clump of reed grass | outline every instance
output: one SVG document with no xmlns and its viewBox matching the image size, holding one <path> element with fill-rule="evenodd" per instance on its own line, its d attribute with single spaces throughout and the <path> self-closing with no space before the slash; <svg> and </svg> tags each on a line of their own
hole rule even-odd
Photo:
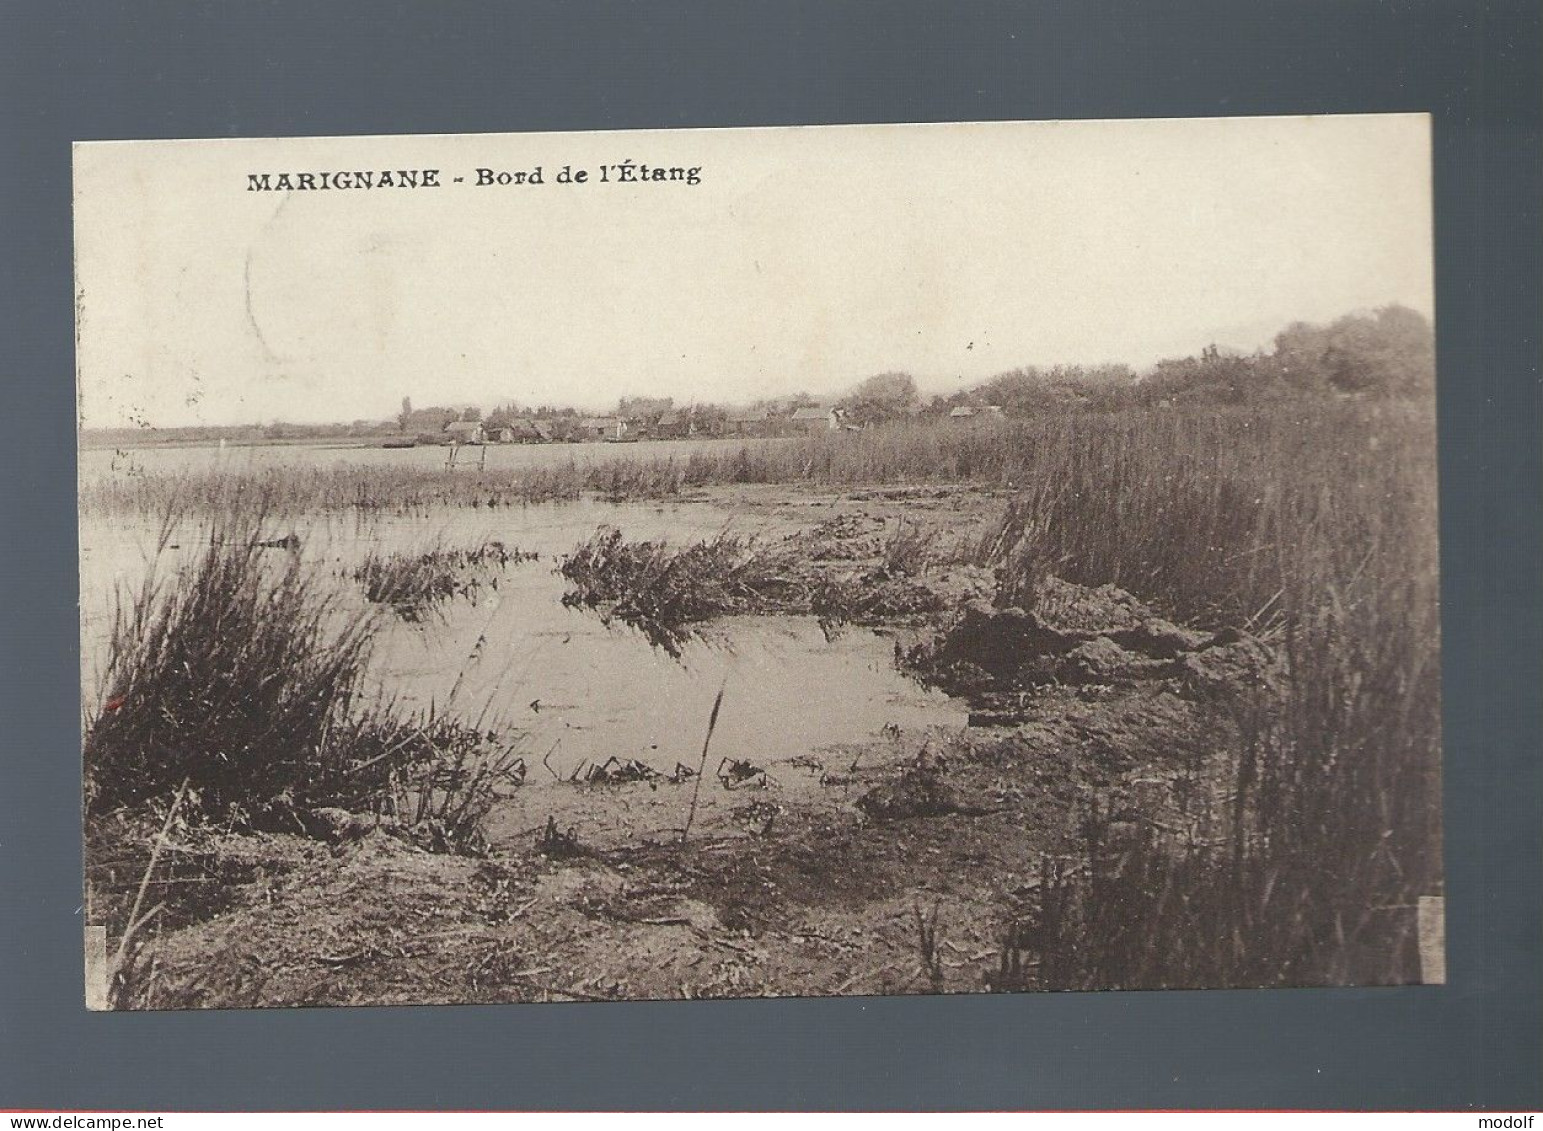
<svg viewBox="0 0 1543 1131">
<path fill-rule="evenodd" d="M 885 538 L 882 548 L 881 567 L 892 575 L 918 576 L 926 572 L 930 566 L 942 560 L 943 555 L 939 545 L 940 537 L 938 529 L 903 521 Z"/>
<path fill-rule="evenodd" d="M 447 716 L 404 717 L 389 704 L 364 697 L 363 682 L 379 611 L 345 608 L 295 554 L 276 555 L 260 547 L 263 514 L 244 511 L 211 528 L 206 548 L 188 568 L 168 578 L 151 573 L 139 591 L 121 596 L 109 642 L 105 701 L 88 725 L 84 745 L 87 814 L 93 820 L 164 797 L 185 781 L 191 812 L 228 822 L 306 832 L 305 814 L 325 807 L 379 812 L 393 803 L 397 822 L 409 829 L 431 819 L 446 827 L 445 844 L 470 844 L 466 830 L 486 812 L 494 782 L 506 778 L 515 763 L 494 737 Z M 470 553 L 506 557 L 508 549 L 494 546 Z"/>
<path fill-rule="evenodd" d="M 805 533 L 771 545 L 726 533 L 679 548 L 664 542 L 627 542 L 616 528 L 604 527 L 561 562 L 560 571 L 572 586 L 563 601 L 568 605 L 596 609 L 645 633 L 652 643 L 676 658 L 702 622 L 718 616 L 742 614 L 800 614 L 817 616 L 828 635 L 843 625 L 891 620 L 936 612 L 946 603 L 940 594 L 914 579 L 937 555 L 935 534 L 903 527 L 884 544 L 881 564 L 868 570 L 832 570 L 814 562 L 809 546 L 826 546 L 823 533 L 813 540 Z"/>
<path fill-rule="evenodd" d="M 341 767 L 329 734 L 347 720 L 357 703 L 373 618 L 346 612 L 309 580 L 298 555 L 265 553 L 257 544 L 261 521 L 237 519 L 215 525 L 202 555 L 188 570 L 170 578 L 157 577 L 154 569 L 138 593 L 120 597 L 110 638 L 105 676 L 107 698 L 84 738 L 87 808 L 96 813 L 166 795 L 186 778 L 202 805 L 218 808 L 288 792 L 297 798 L 328 797 Z"/>
<path fill-rule="evenodd" d="M 522 783 L 525 767 L 513 744 L 448 716 L 407 716 L 360 693 L 377 612 L 344 609 L 295 554 L 263 550 L 263 513 L 242 510 L 210 529 L 205 550 L 185 570 L 162 578 L 153 572 L 139 590 L 121 595 L 109 646 L 105 701 L 87 726 L 84 749 L 88 903 L 114 943 L 109 992 L 112 1007 L 147 1007 L 156 989 L 156 956 L 148 926 L 196 921 L 220 910 L 234 885 L 267 868 L 267 855 L 232 849 L 232 834 L 266 830 L 344 841 L 383 828 L 435 853 L 485 854 L 484 822 L 501 789 Z M 162 548 L 179 516 L 169 513 L 163 527 Z M 147 906 L 148 891 L 170 892 Z"/>
<path fill-rule="evenodd" d="M 737 613 L 804 612 L 810 608 L 811 588 L 799 573 L 797 560 L 786 546 L 764 546 L 753 539 L 722 533 L 712 539 L 676 548 L 662 541 L 627 542 L 616 528 L 604 527 L 561 562 L 560 571 L 571 587 L 563 601 L 570 605 L 604 609 L 607 619 L 613 617 L 644 632 L 652 643 L 678 658 L 695 625 L 710 618 Z"/>
<path fill-rule="evenodd" d="M 369 719 L 362 730 L 368 739 L 359 745 L 359 754 L 371 747 L 381 748 L 380 758 L 389 759 L 385 792 L 395 824 L 425 849 L 462 855 L 486 855 L 489 848 L 484 822 L 504 790 L 524 784 L 526 765 L 516 746 L 495 732 L 484 732 L 449 717 L 432 717 L 421 722 L 390 717 Z"/>
<path fill-rule="evenodd" d="M 446 602 L 459 597 L 475 600 L 493 570 L 535 559 L 539 555 L 511 548 L 498 541 L 491 541 L 475 548 L 438 548 L 418 553 L 371 553 L 350 574 L 361 586 L 368 601 L 389 606 L 402 620 L 417 623 Z"/>
</svg>

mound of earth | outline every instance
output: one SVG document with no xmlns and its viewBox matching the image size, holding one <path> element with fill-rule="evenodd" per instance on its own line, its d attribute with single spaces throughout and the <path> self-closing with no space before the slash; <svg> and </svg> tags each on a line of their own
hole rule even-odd
<svg viewBox="0 0 1543 1131">
<path fill-rule="evenodd" d="M 1274 660 L 1267 646 L 1236 629 L 1213 633 L 1169 622 L 1128 593 L 1114 586 L 1084 587 L 1051 578 L 1037 590 L 1036 608 L 997 608 L 982 599 L 966 602 L 956 617 L 931 640 L 915 646 L 902 656 L 902 663 L 926 684 L 966 699 L 989 714 L 1004 711 L 1004 698 L 1052 684 L 1094 688 L 1150 680 L 1172 680 L 1176 688 L 1193 695 L 1215 695 L 1267 683 Z"/>
</svg>

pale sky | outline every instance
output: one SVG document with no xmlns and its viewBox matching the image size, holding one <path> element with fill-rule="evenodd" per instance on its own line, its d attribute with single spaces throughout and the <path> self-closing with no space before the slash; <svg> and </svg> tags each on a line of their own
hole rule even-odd
<svg viewBox="0 0 1543 1131">
<path fill-rule="evenodd" d="M 926 393 L 950 391 L 1020 365 L 1120 361 L 1138 368 L 1215 342 L 1252 350 L 1292 320 L 1321 321 L 1395 301 L 1433 313 L 1428 118 L 1391 116 L 827 127 L 614 133 L 82 143 L 74 151 L 80 407 L 85 426 L 314 422 L 391 417 L 406 395 L 417 405 L 519 401 L 603 408 L 625 394 L 735 403 L 792 392 L 833 393 L 879 371 L 909 371 Z M 439 168 L 442 189 L 248 192 L 248 173 Z M 599 167 L 628 161 L 701 169 L 699 183 L 598 183 Z M 542 166 L 543 186 L 474 187 L 477 167 L 517 171 Z M 564 164 L 591 171 L 585 185 L 554 183 Z"/>
</svg>

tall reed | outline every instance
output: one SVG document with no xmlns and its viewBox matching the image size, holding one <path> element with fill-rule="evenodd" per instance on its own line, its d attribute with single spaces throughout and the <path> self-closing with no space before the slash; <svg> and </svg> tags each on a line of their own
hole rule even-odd
<svg viewBox="0 0 1543 1131">
<path fill-rule="evenodd" d="M 1199 838 L 1179 838 L 1145 824 L 1130 830 L 1094 804 L 1077 863 L 1048 861 L 1030 935 L 1041 953 L 1040 983 L 1062 988 L 1407 982 L 1418 977 L 1413 933 L 1417 898 L 1441 892 L 1439 634 L 1433 423 L 1428 415 L 1401 412 L 1378 417 L 1347 411 L 1313 417 L 1222 416 L 1186 430 L 1184 416 L 1156 414 L 1076 428 L 1059 447 L 1053 471 L 1025 482 L 1008 511 L 993 549 L 1007 594 L 1030 593 L 1047 572 L 1085 583 L 1117 582 L 1184 619 L 1251 628 L 1272 640 L 1283 661 L 1280 686 L 1256 688 L 1229 704 L 1239 738 L 1218 764 L 1217 794 L 1225 799 Z"/>
</svg>

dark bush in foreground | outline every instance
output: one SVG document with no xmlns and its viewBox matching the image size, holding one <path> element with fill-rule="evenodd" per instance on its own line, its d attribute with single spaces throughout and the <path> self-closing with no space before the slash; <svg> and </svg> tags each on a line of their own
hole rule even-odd
<svg viewBox="0 0 1543 1131">
<path fill-rule="evenodd" d="M 100 812 L 174 792 L 185 778 L 207 808 L 264 801 L 287 791 L 300 803 L 332 795 L 343 769 L 328 743 L 328 733 L 346 722 L 356 701 L 369 643 L 370 617 L 343 614 L 309 584 L 298 555 L 259 548 L 254 530 L 217 529 L 199 560 L 184 573 L 163 581 L 150 580 L 130 601 L 121 602 L 111 637 L 105 683 L 109 697 L 87 734 L 84 747 L 88 808 Z"/>
<path fill-rule="evenodd" d="M 494 785 L 510 780 L 519 762 L 498 738 L 447 717 L 408 717 L 360 698 L 369 646 L 379 613 L 338 609 L 295 554 L 264 550 L 252 529 L 239 523 L 216 532 L 196 563 L 163 583 L 152 581 L 120 607 L 110 643 L 106 682 L 109 698 L 88 730 L 84 746 L 87 812 L 96 815 L 172 796 L 185 781 L 199 813 L 238 824 L 329 838 L 340 835 L 337 813 L 318 815 L 318 811 L 371 812 L 435 849 L 458 851 L 476 847 Z"/>
</svg>

